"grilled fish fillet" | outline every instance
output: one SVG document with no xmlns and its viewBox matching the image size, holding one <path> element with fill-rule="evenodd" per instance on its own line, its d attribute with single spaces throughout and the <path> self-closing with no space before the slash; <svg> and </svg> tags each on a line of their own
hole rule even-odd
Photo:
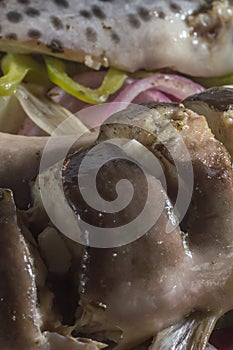
<svg viewBox="0 0 233 350">
<path fill-rule="evenodd" d="M 205 76 L 216 76 L 226 74 L 233 71 L 232 33 L 233 29 L 233 4 L 231 0 L 212 1 L 198 0 L 194 1 L 180 0 L 167 0 L 163 1 L 141 0 L 84 0 L 50 0 L 46 1 L 14 0 L 1 0 L 0 5 L 0 51 L 26 52 L 33 53 L 45 53 L 75 61 L 83 62 L 90 67 L 98 69 L 102 66 L 113 66 L 128 71 L 134 71 L 141 69 L 153 70 L 160 68 L 169 68 L 192 75 Z"/>
</svg>

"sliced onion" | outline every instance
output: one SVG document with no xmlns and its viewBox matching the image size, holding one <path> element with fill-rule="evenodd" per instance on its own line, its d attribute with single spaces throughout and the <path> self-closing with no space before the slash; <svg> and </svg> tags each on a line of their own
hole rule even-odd
<svg viewBox="0 0 233 350">
<path fill-rule="evenodd" d="M 176 99 L 181 100 L 193 94 L 198 93 L 204 90 L 202 86 L 186 78 L 173 74 L 156 74 L 151 76 L 144 79 L 137 80 L 131 84 L 126 87 L 116 98 L 113 102 L 126 102 L 131 103 L 140 93 L 144 92 L 149 89 L 154 88 L 164 93 L 175 97 Z"/>
<path fill-rule="evenodd" d="M 89 131 L 89 129 L 76 117 L 70 112 L 66 109 L 57 104 L 44 96 L 45 95 L 41 92 L 32 93 L 24 86 L 20 84 L 15 93 L 16 98 L 18 99 L 23 109 L 33 122 L 48 134 L 56 133 L 56 135 L 67 135 L 71 134 L 80 135 Z"/>
<path fill-rule="evenodd" d="M 148 90 L 139 94 L 132 102 L 135 103 L 139 104 L 142 103 L 154 101 L 165 102 L 171 102 L 171 99 L 165 94 L 154 88 L 150 89 L 148 89 Z"/>
<path fill-rule="evenodd" d="M 139 79 L 127 78 L 123 87 L 116 93 L 109 98 L 107 105 L 98 109 L 98 113 L 94 113 L 92 109 L 88 112 L 86 108 L 91 106 L 83 102 L 70 95 L 58 86 L 50 91 L 49 96 L 54 100 L 77 115 L 82 120 L 84 124 L 95 128 L 98 123 L 102 122 L 112 114 L 126 108 L 131 103 L 140 103 L 152 101 L 166 102 L 179 101 L 190 95 L 203 91 L 203 87 L 186 78 L 173 74 L 155 74 L 145 78 Z M 94 88 L 99 87 L 106 73 L 101 71 L 102 72 L 88 72 L 82 73 L 74 77 L 73 79 L 81 84 Z M 82 114 L 78 112 L 82 110 Z"/>
</svg>

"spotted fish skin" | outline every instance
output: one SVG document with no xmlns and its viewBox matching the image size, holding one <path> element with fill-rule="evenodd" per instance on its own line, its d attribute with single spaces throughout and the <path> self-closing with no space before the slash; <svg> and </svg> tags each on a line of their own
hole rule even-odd
<svg viewBox="0 0 233 350">
<path fill-rule="evenodd" d="M 233 52 L 232 48 L 233 32 L 233 0 L 160 0 L 156 1 L 152 0 L 52 0 L 46 1 L 36 0 L 0 0 L 0 51 L 30 52 L 47 53 L 72 60 L 82 62 L 98 70 L 102 66 L 112 66 L 129 71 L 134 71 L 142 68 L 150 70 L 166 67 L 191 75 L 206 76 L 213 76 L 226 74 L 233 71 Z"/>
</svg>

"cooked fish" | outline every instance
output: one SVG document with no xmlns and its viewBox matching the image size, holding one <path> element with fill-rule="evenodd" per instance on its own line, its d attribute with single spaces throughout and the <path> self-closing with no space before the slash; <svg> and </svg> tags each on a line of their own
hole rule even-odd
<svg viewBox="0 0 233 350">
<path fill-rule="evenodd" d="M 27 242 L 23 236 L 18 225 L 17 215 L 12 193 L 10 190 L 0 189 L 0 275 L 1 279 L 0 290 L 0 344 L 2 350 L 57 350 L 61 349 L 74 350 L 97 350 L 102 348 L 104 345 L 87 339 L 78 341 L 70 337 L 65 337 L 56 333 L 42 332 L 40 328 L 42 325 L 42 319 L 38 305 L 38 300 L 35 273 L 34 260 L 30 253 Z"/>
<path fill-rule="evenodd" d="M 177 147 L 177 138 L 180 134 L 189 152 L 194 174 L 194 182 L 191 203 L 180 225 L 167 234 L 166 224 L 174 219 L 173 208 L 156 179 L 153 180 L 157 190 L 151 210 L 155 210 L 156 205 L 163 203 L 161 196 L 165 196 L 166 205 L 159 219 L 155 224 L 144 236 L 130 244 L 121 247 L 105 249 L 84 248 L 80 285 L 80 303 L 84 310 L 83 317 L 77 321 L 77 330 L 101 339 L 108 337 L 117 344 L 117 349 L 128 349 L 155 335 L 155 340 L 152 349 L 165 350 L 175 349 L 184 350 L 191 349 L 204 350 L 211 332 L 218 318 L 233 307 L 232 291 L 232 231 L 233 179 L 230 156 L 221 143 L 215 139 L 204 117 L 197 114 L 178 104 L 158 104 L 154 103 L 147 106 L 134 106 L 112 116 L 101 128 L 98 142 L 119 137 L 125 139 L 135 138 L 151 150 L 154 154 L 159 155 L 168 177 L 175 172 L 174 164 L 167 166 L 167 162 L 186 161 L 182 150 Z M 134 178 L 140 183 L 140 176 L 134 166 L 121 161 L 106 165 L 104 171 L 99 178 L 100 183 L 98 187 L 104 198 L 111 200 L 112 181 L 132 172 Z M 68 198 L 79 215 L 89 219 L 92 225 L 99 224 L 98 217 L 81 201 L 73 171 L 78 169 L 75 159 L 77 155 L 73 155 L 73 160 L 65 170 Z M 110 227 L 108 214 L 102 213 L 101 220 L 103 227 Z M 135 197 L 136 209 L 143 200 L 143 185 L 140 194 Z M 177 159 L 172 159 L 166 148 L 175 150 L 174 154 Z M 121 213 L 120 224 L 124 224 L 125 216 Z M 127 219 L 133 218 L 130 210 Z M 107 181 L 108 173 L 111 181 Z"/>
<path fill-rule="evenodd" d="M 95 0 L 82 1 L 68 0 L 31 1 L 27 0 L 1 0 L 0 5 L 0 50 L 5 51 L 37 53 L 46 53 L 66 58 L 70 60 L 83 62 L 87 65 L 97 69 L 101 66 L 113 66 L 128 71 L 134 71 L 142 68 L 149 70 L 167 67 L 190 75 L 209 76 L 223 75 L 233 71 L 232 35 L 233 23 L 233 11 L 232 0 L 221 0 L 207 1 L 203 0 L 189 1 L 185 0 L 179 1 L 168 0 L 164 1 L 138 0 L 131 1 Z"/>
<path fill-rule="evenodd" d="M 89 247 L 81 248 L 81 259 L 76 266 L 81 266 L 79 276 L 74 266 L 72 271 L 76 279 L 74 286 L 78 286 L 76 293 L 80 299 L 75 325 L 71 327 L 78 335 L 83 334 L 99 341 L 109 341 L 119 349 L 128 349 L 138 345 L 154 336 L 151 349 L 156 350 L 171 350 L 171 343 L 174 350 L 204 350 L 214 326 L 219 317 L 233 308 L 232 289 L 232 266 L 233 262 L 232 245 L 232 230 L 233 178 L 230 156 L 222 144 L 214 138 L 205 118 L 177 103 L 151 103 L 144 106 L 133 106 L 110 117 L 102 127 L 97 141 L 89 135 L 78 143 L 82 150 L 69 155 L 63 170 L 63 179 L 68 200 L 76 214 L 90 220 L 92 225 L 98 225 L 106 228 L 111 227 L 114 218 L 116 225 L 123 225 L 135 217 L 145 203 L 147 186 L 135 159 L 121 160 L 126 151 L 111 143 L 109 156 L 115 160 L 106 164 L 97 178 L 98 189 L 107 201 L 112 201 L 116 194 L 114 185 L 126 175 L 132 180 L 135 189 L 134 198 L 136 205 L 130 204 L 126 209 L 121 211 L 119 218 L 104 213 L 100 216 L 88 208 L 79 194 L 76 181 L 78 165 L 88 151 L 88 147 L 104 144 L 104 141 L 118 138 L 138 141 L 151 151 L 152 156 L 159 159 L 168 181 L 168 195 L 160 182 L 150 171 L 150 166 L 147 170 L 153 200 L 149 210 L 152 217 L 158 204 L 165 203 L 159 218 L 142 237 L 129 244 L 120 247 L 100 249 Z M 7 264 L 1 263 L 2 280 L 7 281 L 0 285 L 1 322 L 5 321 L 0 335 L 6 350 L 25 348 L 37 350 L 36 338 L 43 350 L 64 348 L 71 349 L 98 349 L 104 345 L 88 340 L 75 340 L 63 334 L 62 328 L 57 330 L 60 334 L 41 331 L 33 259 L 27 246 L 27 242 L 18 226 L 16 211 L 11 191 L 2 189 L 0 200 L 0 239 L 3 243 L 0 247 L 2 261 L 8 261 L 11 267 L 13 258 L 21 273 L 21 294 L 15 295 L 15 278 L 11 279 L 9 273 L 16 274 Z M 3 135 L 2 140 L 9 143 L 9 162 L 2 166 L 2 182 L 11 168 L 22 180 L 29 170 L 23 167 L 23 153 L 17 146 L 23 139 L 24 145 L 33 146 L 32 151 L 28 156 L 34 159 L 36 150 L 41 152 L 47 140 L 7 135 Z M 178 162 L 183 163 L 191 162 L 194 179 L 190 206 L 178 227 L 178 212 L 174 212 L 177 190 L 177 176 L 174 164 Z M 22 310 L 28 308 L 33 314 L 28 321 L 27 333 L 23 317 L 13 324 L 14 328 L 9 333 L 20 332 L 18 343 L 14 343 L 6 331 L 13 319 L 7 308 L 10 304 L 19 315 Z M 29 175 L 34 176 L 38 171 L 39 158 L 37 158 Z M 29 298 L 21 298 L 28 290 L 28 284 L 34 289 Z M 9 178 L 9 187 L 14 186 L 14 178 Z M 184 150 L 185 146 L 190 154 L 187 160 Z M 71 242 L 68 249 L 75 255 L 75 246 L 70 250 Z M 18 242 L 19 249 L 15 251 L 14 242 Z M 96 157 L 90 162 L 95 168 Z M 80 306 L 84 312 L 80 319 Z M 168 223 L 172 229 L 167 233 Z M 177 147 L 182 139 L 182 147 Z M 30 266 L 32 273 L 28 274 Z"/>
<path fill-rule="evenodd" d="M 33 272 L 32 262 L 30 258 L 29 252 L 24 239 L 17 225 L 16 213 L 16 209 L 13 201 L 12 192 L 8 190 L 1 190 L 0 208 L 1 226 L 0 230 L 1 250 L 1 282 L 0 293 L 1 297 L 0 308 L 0 341 L 2 349 L 13 349 L 14 347 L 18 349 L 32 348 L 33 344 L 38 346 L 42 345 L 43 341 L 40 336 L 40 332 L 39 328 L 40 318 L 36 304 L 36 297 L 35 276 Z"/>
<path fill-rule="evenodd" d="M 185 99 L 183 103 L 186 107 L 196 112 L 205 116 L 210 127 L 216 138 L 222 142 L 232 156 L 233 156 L 233 93 L 233 89 L 229 87 L 214 87 L 200 93 L 193 95 Z"/>
<path fill-rule="evenodd" d="M 48 141 L 48 137 L 27 137 L 19 135 L 13 135 L 6 133 L 0 133 L 0 156 L 1 160 L 0 169 L 0 187 L 9 188 L 13 191 L 15 200 L 17 205 L 20 209 L 28 208 L 30 201 L 30 183 L 37 175 L 39 171 L 40 163 L 43 150 Z M 51 150 L 51 157 L 64 147 L 66 137 L 60 137 L 54 144 L 53 150 Z M 80 145 L 94 142 L 97 135 L 94 134 L 90 135 L 86 135 L 79 141 Z"/>
</svg>

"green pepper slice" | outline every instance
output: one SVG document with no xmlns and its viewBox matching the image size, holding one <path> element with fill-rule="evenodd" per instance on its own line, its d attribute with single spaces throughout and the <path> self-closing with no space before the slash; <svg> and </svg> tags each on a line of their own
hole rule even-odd
<svg viewBox="0 0 233 350">
<path fill-rule="evenodd" d="M 117 69 L 111 68 L 108 70 L 102 83 L 100 87 L 96 89 L 92 89 L 84 86 L 76 82 L 70 78 L 66 72 L 66 67 L 65 62 L 56 58 L 50 56 L 46 56 L 45 60 L 49 77 L 52 82 L 60 87 L 70 94 L 83 101 L 87 103 L 93 104 L 97 104 L 105 102 L 109 96 L 119 90 L 123 84 L 127 76 L 126 73 Z"/>
</svg>

